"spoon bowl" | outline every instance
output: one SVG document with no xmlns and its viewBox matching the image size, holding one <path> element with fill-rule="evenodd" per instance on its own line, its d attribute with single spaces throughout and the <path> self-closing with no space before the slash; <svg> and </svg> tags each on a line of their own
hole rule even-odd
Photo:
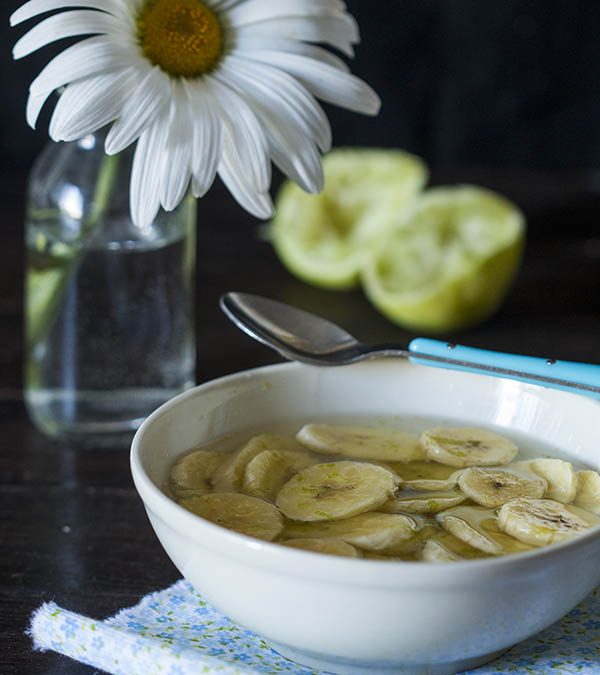
<svg viewBox="0 0 600 675">
<path fill-rule="evenodd" d="M 344 365 L 359 361 L 367 356 L 363 345 L 352 335 L 336 324 L 325 319 L 287 304 L 259 296 L 242 293 L 228 293 L 221 298 L 221 307 L 230 320 L 243 331 L 260 342 L 274 349 L 287 359 L 317 365 Z"/>
</svg>

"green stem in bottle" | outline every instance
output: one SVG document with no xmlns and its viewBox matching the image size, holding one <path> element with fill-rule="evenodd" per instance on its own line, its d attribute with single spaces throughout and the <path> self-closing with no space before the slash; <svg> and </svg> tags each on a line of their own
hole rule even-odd
<svg viewBox="0 0 600 675">
<path fill-rule="evenodd" d="M 84 248 L 88 238 L 88 234 L 95 230 L 99 222 L 103 220 L 109 203 L 110 197 L 113 191 L 118 171 L 121 155 L 105 155 L 102 161 L 94 194 L 93 202 L 90 216 L 84 224 L 82 228 L 80 239 L 81 244 L 80 248 Z"/>
<path fill-rule="evenodd" d="M 90 241 L 103 221 L 110 203 L 110 199 L 118 173 L 120 159 L 119 155 L 105 155 L 102 159 L 99 170 L 90 215 L 82 224 L 78 237 L 67 245 L 62 242 L 50 242 L 41 234 L 35 244 L 36 249 L 45 262 L 49 257 L 54 263 L 44 265 L 39 268 L 30 260 L 28 267 L 26 295 L 27 341 L 30 348 L 37 343 L 51 330 L 59 310 L 69 280 L 84 256 Z M 30 251 L 29 256 L 37 255 Z"/>
</svg>

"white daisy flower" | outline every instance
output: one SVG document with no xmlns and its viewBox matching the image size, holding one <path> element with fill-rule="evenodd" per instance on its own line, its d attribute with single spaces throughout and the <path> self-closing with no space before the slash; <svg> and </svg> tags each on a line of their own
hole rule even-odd
<svg viewBox="0 0 600 675">
<path fill-rule="evenodd" d="M 137 141 L 131 179 L 131 208 L 133 220 L 140 226 L 150 225 L 161 205 L 168 212 L 176 207 L 191 187 L 196 198 L 205 195 L 217 173 L 240 204 L 257 217 L 269 218 L 274 210 L 269 195 L 272 162 L 308 192 L 319 192 L 324 184 L 320 155 L 331 147 L 331 131 L 327 117 L 315 98 L 361 113 L 376 115 L 381 103 L 372 88 L 352 75 L 341 59 L 313 42 L 334 47 L 350 57 L 359 38 L 358 27 L 341 0 L 29 0 L 10 17 L 12 26 L 54 10 L 65 10 L 43 20 L 22 37 L 14 47 L 14 58 L 21 58 L 52 42 L 66 38 L 91 35 L 63 51 L 46 66 L 31 85 L 26 120 L 33 128 L 45 103 L 53 91 L 65 87 L 52 116 L 49 132 L 53 141 L 75 141 L 112 123 L 105 145 L 106 153 L 115 155 Z"/>
</svg>

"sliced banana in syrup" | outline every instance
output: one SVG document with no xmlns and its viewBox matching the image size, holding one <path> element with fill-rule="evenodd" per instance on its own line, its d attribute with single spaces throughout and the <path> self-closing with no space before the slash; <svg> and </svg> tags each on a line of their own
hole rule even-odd
<svg viewBox="0 0 600 675">
<path fill-rule="evenodd" d="M 403 484 L 403 488 L 417 491 L 430 492 L 438 492 L 451 491 L 457 486 L 458 480 L 461 470 L 447 480 L 427 479 L 422 479 L 406 481 Z"/>
<path fill-rule="evenodd" d="M 360 551 L 355 547 L 341 539 L 332 537 L 330 538 L 320 538 L 290 539 L 280 542 L 285 546 L 321 553 L 332 555 L 357 558 L 362 556 Z"/>
<path fill-rule="evenodd" d="M 171 471 L 169 482 L 169 486 L 175 497 L 182 498 L 209 493 L 214 489 L 213 476 L 218 467 L 229 459 L 225 453 L 205 450 L 197 450 L 184 456 L 175 463 Z"/>
<path fill-rule="evenodd" d="M 421 551 L 420 559 L 426 562 L 456 562 L 464 558 L 453 552 L 442 543 L 436 539 L 428 539 L 425 543 Z"/>
<path fill-rule="evenodd" d="M 542 546 L 571 539 L 600 523 L 600 518 L 578 507 L 547 499 L 519 498 L 505 504 L 498 510 L 498 525 L 502 530 L 518 540 L 533 546 Z"/>
<path fill-rule="evenodd" d="M 452 428 L 438 427 L 427 431 L 421 435 L 421 442 L 430 460 L 451 466 L 461 468 L 472 466 L 492 466 L 509 464 L 518 453 L 518 449 L 512 441 L 497 434 L 477 428 Z"/>
<path fill-rule="evenodd" d="M 468 545 L 490 555 L 499 555 L 528 550 L 530 547 L 506 533 L 499 528 L 495 511 L 481 506 L 465 506 L 461 505 L 438 514 L 437 521 L 444 529 Z"/>
<path fill-rule="evenodd" d="M 417 436 L 403 431 L 387 428 L 377 428 L 354 426 L 337 426 L 321 424 L 311 424 L 303 426 L 296 436 L 298 442 L 316 452 L 331 455 L 341 455 L 359 459 L 375 460 L 395 462 L 406 462 L 425 459 L 425 453 L 420 444 Z"/>
<path fill-rule="evenodd" d="M 402 514 L 388 514 L 371 512 L 355 516 L 344 520 L 324 522 L 302 523 L 288 523 L 285 527 L 284 536 L 292 538 L 307 538 L 314 539 L 335 537 L 362 549 L 374 551 L 387 551 L 394 550 L 399 547 L 403 550 L 406 542 L 417 535 L 423 524 L 421 519 Z"/>
<path fill-rule="evenodd" d="M 464 542 L 448 532 L 440 530 L 425 540 L 420 552 L 419 559 L 428 562 L 447 562 L 488 557 L 480 550 L 475 548 Z"/>
<path fill-rule="evenodd" d="M 388 463 L 389 467 L 402 478 L 404 488 L 408 489 L 428 491 L 441 491 L 450 490 L 456 486 L 461 470 L 458 470 L 454 467 L 431 461 L 412 461 L 408 463 Z"/>
<path fill-rule="evenodd" d="M 247 494 L 269 500 L 274 501 L 282 486 L 301 470 L 317 463 L 316 459 L 304 452 L 265 450 L 254 457 L 247 465 L 245 469 L 242 487 L 242 491 Z"/>
<path fill-rule="evenodd" d="M 505 467 L 488 468 L 472 467 L 463 470 L 458 480 L 458 486 L 465 495 L 478 504 L 491 508 L 496 508 L 513 499 L 521 497 L 528 497 L 539 498 L 543 497 L 547 489 L 547 481 L 536 474 L 520 469 L 513 469 L 510 465 Z"/>
<path fill-rule="evenodd" d="M 315 465 L 300 472 L 285 484 L 277 495 L 276 504 L 285 516 L 292 520 L 305 521 L 323 521 L 349 518 L 355 515 L 377 509 L 394 494 L 399 481 L 398 477 L 382 467 L 362 462 L 341 461 Z"/>
<path fill-rule="evenodd" d="M 271 434 L 256 435 L 233 454 L 201 449 L 183 455 L 173 466 L 165 489 L 186 509 L 211 522 L 240 533 L 293 548 L 346 557 L 406 561 L 447 562 L 515 553 L 571 539 L 600 524 L 600 472 L 589 470 L 576 471 L 570 462 L 549 457 L 514 461 L 519 449 L 511 440 L 481 428 L 433 428 L 419 437 L 393 428 L 307 424 L 293 438 Z"/>
<path fill-rule="evenodd" d="M 524 468 L 532 472 L 545 479 L 548 485 L 547 489 L 543 496 L 546 498 L 564 503 L 571 503 L 576 497 L 578 485 L 578 479 L 575 471 L 571 463 L 563 460 L 551 458 L 537 458 L 539 459 L 527 460 L 514 464 L 518 468 Z"/>
<path fill-rule="evenodd" d="M 218 467 L 212 478 L 216 490 L 222 492 L 229 491 L 234 492 L 241 489 L 244 478 L 246 467 L 252 459 L 261 453 L 268 450 L 275 451 L 303 452 L 303 448 L 291 438 L 284 436 L 269 434 L 260 434 L 252 438 L 237 451 L 229 455 L 228 460 Z"/>
<path fill-rule="evenodd" d="M 261 499 L 238 493 L 214 493 L 181 500 L 180 505 L 195 514 L 213 523 L 245 535 L 268 541 L 272 541 L 277 538 L 283 529 L 283 517 L 275 506 Z"/>
<path fill-rule="evenodd" d="M 406 463 L 397 463 L 391 462 L 387 465 L 393 470 L 406 482 L 415 482 L 421 480 L 437 480 L 441 481 L 452 480 L 452 476 L 458 473 L 455 467 L 428 460 L 417 460 Z"/>
<path fill-rule="evenodd" d="M 600 516 L 600 474 L 592 470 L 577 471 L 578 487 L 574 503 L 577 506 Z"/>
<path fill-rule="evenodd" d="M 405 512 L 409 513 L 430 514 L 438 513 L 447 509 L 457 506 L 468 499 L 463 493 L 456 489 L 441 491 L 433 491 L 429 492 L 406 489 L 406 484 L 404 484 L 402 489 L 397 492 L 394 497 L 385 502 L 378 510 L 387 513 L 400 513 Z"/>
</svg>

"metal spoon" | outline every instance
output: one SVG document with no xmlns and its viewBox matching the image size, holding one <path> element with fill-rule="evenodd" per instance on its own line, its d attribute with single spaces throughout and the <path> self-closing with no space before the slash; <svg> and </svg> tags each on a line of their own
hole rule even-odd
<svg viewBox="0 0 600 675">
<path fill-rule="evenodd" d="M 482 350 L 419 337 L 412 341 L 407 349 L 396 345 L 367 346 L 363 344 L 342 328 L 326 319 L 277 301 L 251 294 L 232 292 L 221 297 L 220 306 L 227 316 L 242 330 L 252 337 L 275 350 L 288 359 L 320 366 L 342 366 L 367 359 L 387 357 L 405 358 L 414 363 L 506 378 L 574 392 L 600 398 L 600 365 L 570 362 Z"/>
</svg>

